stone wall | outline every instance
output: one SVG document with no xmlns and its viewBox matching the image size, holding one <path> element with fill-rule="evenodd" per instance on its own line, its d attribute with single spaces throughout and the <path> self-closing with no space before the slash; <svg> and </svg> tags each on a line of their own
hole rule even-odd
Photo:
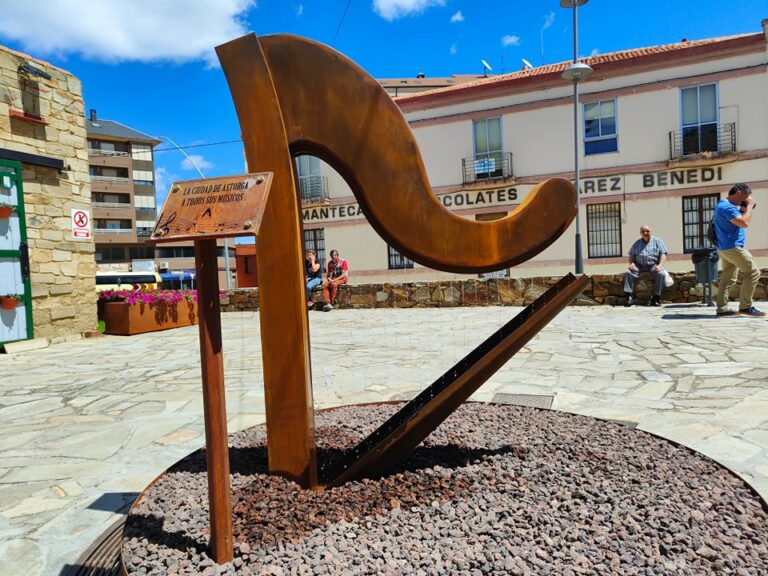
<svg viewBox="0 0 768 576">
<path fill-rule="evenodd" d="M 423 307 L 490 306 L 523 306 L 529 304 L 558 281 L 557 277 L 541 278 L 509 278 L 482 280 L 442 281 L 425 283 L 365 284 L 343 286 L 339 292 L 337 308 L 400 308 Z M 615 305 L 624 303 L 623 274 L 608 275 L 593 275 L 591 283 L 575 303 L 581 305 Z M 672 274 L 675 285 L 662 291 L 662 303 L 686 303 L 701 302 L 703 297 L 703 285 L 696 283 L 694 272 Z M 224 311 L 258 310 L 258 288 L 233 290 L 221 306 Z M 653 288 L 650 275 L 642 275 L 636 286 L 636 303 L 641 304 L 649 302 Z M 768 269 L 764 269 L 755 293 L 755 300 L 768 300 Z M 317 289 L 312 296 L 318 310 L 322 301 L 322 293 Z M 731 298 L 737 298 L 741 283 L 737 283 L 731 291 Z M 713 286 L 713 300 L 718 289 L 716 282 Z"/>
<path fill-rule="evenodd" d="M 85 209 L 92 215 L 84 109 L 81 84 L 76 77 L 47 63 L 0 46 L 0 148 L 60 160 L 65 164 L 62 171 L 32 163 L 23 163 L 23 187 L 30 260 L 34 336 L 55 340 L 97 329 L 95 279 L 94 241 L 73 240 L 71 233 L 71 209 Z M 26 63 L 50 75 L 50 79 L 19 72 L 19 66 Z M 18 117 L 19 112 L 26 113 L 28 117 Z"/>
</svg>

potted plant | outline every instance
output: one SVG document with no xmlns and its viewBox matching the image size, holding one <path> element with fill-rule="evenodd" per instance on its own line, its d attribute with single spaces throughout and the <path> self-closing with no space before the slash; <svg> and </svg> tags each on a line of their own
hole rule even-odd
<svg viewBox="0 0 768 576">
<path fill-rule="evenodd" d="M 0 202 L 0 219 L 8 219 L 11 215 L 15 208 L 15 206 L 4 202 Z"/>
<path fill-rule="evenodd" d="M 17 294 L 7 294 L 5 295 L 0 295 L 0 308 L 8 310 L 13 309 L 17 307 L 21 301 L 21 296 Z"/>
</svg>

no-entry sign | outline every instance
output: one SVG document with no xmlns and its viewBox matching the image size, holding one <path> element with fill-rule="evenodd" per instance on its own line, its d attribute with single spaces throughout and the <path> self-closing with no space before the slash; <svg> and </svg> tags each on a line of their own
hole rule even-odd
<svg viewBox="0 0 768 576">
<path fill-rule="evenodd" d="M 74 240 L 91 240 L 90 216 L 89 211 L 81 209 L 73 209 L 71 211 L 72 236 Z"/>
</svg>

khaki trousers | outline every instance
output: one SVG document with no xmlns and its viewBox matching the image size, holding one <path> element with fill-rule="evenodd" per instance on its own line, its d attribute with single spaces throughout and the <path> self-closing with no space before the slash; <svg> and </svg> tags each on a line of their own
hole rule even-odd
<svg viewBox="0 0 768 576">
<path fill-rule="evenodd" d="M 760 276 L 760 271 L 756 266 L 749 251 L 743 248 L 733 248 L 717 252 L 723 265 L 720 276 L 717 297 L 717 312 L 723 312 L 727 310 L 729 289 L 736 283 L 737 271 L 741 271 L 743 275 L 742 283 L 740 291 L 739 310 L 743 310 L 752 306 L 752 299 L 757 282 Z"/>
</svg>

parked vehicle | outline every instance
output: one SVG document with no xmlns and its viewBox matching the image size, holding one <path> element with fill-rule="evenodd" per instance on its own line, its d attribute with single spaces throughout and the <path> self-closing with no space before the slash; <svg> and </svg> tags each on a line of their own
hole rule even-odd
<svg viewBox="0 0 768 576">
<path fill-rule="evenodd" d="M 96 272 L 96 289 L 98 293 L 107 290 L 134 290 L 138 289 L 145 290 L 153 290 L 162 288 L 162 280 L 160 276 L 157 272 L 136 272 L 114 271 Z"/>
</svg>

